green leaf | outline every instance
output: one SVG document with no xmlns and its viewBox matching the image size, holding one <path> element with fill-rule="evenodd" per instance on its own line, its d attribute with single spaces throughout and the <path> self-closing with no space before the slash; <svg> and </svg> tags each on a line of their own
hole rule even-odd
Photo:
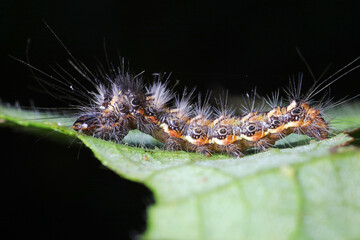
<svg viewBox="0 0 360 240">
<path fill-rule="evenodd" d="M 126 138 L 126 144 L 117 144 L 77 133 L 70 128 L 73 120 L 53 115 L 2 106 L 0 110 L 0 120 L 5 124 L 14 124 L 58 131 L 64 134 L 77 137 L 94 152 L 95 156 L 105 165 L 123 177 L 134 181 L 143 183 L 153 191 L 155 198 L 155 204 L 149 207 L 147 232 L 141 237 L 145 239 L 351 239 L 360 238 L 360 229 L 358 225 L 360 221 L 360 150 L 353 146 L 344 146 L 353 139 L 345 133 L 338 132 L 328 139 L 321 141 L 315 141 L 299 135 L 290 135 L 285 140 L 277 142 L 277 147 L 262 153 L 252 153 L 240 159 L 231 158 L 225 155 L 216 155 L 210 158 L 193 153 L 165 151 L 161 149 L 161 144 L 149 136 L 133 130 Z M 343 107 L 331 113 L 337 120 L 333 126 L 335 130 L 354 130 L 360 126 L 360 104 Z M 133 144 L 147 147 L 134 147 Z"/>
</svg>

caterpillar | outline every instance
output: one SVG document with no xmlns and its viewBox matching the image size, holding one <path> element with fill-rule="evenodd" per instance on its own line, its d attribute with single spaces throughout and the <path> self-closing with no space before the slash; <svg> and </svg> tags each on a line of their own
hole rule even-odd
<svg viewBox="0 0 360 240">
<path fill-rule="evenodd" d="M 170 86 L 169 76 L 165 79 L 166 74 L 156 74 L 153 83 L 146 84 L 142 73 L 134 74 L 126 67 L 123 58 L 118 67 L 108 62 L 108 69 L 100 66 L 96 73 L 77 60 L 65 46 L 53 31 L 49 29 L 63 46 L 70 57 L 69 63 L 78 74 L 95 87 L 95 91 L 88 91 L 81 82 L 62 67 L 58 70 L 54 70 L 58 77 L 52 76 L 21 60 L 17 60 L 29 66 L 33 70 L 61 83 L 61 86 L 56 86 L 56 90 L 62 93 L 75 95 L 70 99 L 83 103 L 77 99 L 90 100 L 88 103 L 80 105 L 72 129 L 82 134 L 120 143 L 130 130 L 137 129 L 153 137 L 163 143 L 166 150 L 175 151 L 182 150 L 202 154 L 209 157 L 216 153 L 225 153 L 235 157 L 241 157 L 247 149 L 253 148 L 264 151 L 274 145 L 276 141 L 283 138 L 292 133 L 303 134 L 321 141 L 327 138 L 330 130 L 329 122 L 324 119 L 324 111 L 354 98 L 331 103 L 331 99 L 325 100 L 328 95 L 325 91 L 331 85 L 342 77 L 360 66 L 357 65 L 348 70 L 360 57 L 355 59 L 326 79 L 321 81 L 314 78 L 314 84 L 303 94 L 302 87 L 303 75 L 299 74 L 298 79 L 292 78 L 289 86 L 285 91 L 287 97 L 285 106 L 279 98 L 279 91 L 274 93 L 264 101 L 269 109 L 255 108 L 256 90 L 252 97 L 248 97 L 248 103 L 242 115 L 236 115 L 234 109 L 228 104 L 228 95 L 224 94 L 216 99 L 216 107 L 210 105 L 211 92 L 207 93 L 203 99 L 199 93 L 197 101 L 193 104 L 194 89 L 189 91 L 185 89 L 181 95 L 175 93 Z M 36 78 L 43 84 L 55 86 L 40 78 Z M 314 98 L 321 93 L 323 97 L 318 101 Z"/>
<path fill-rule="evenodd" d="M 242 115 L 235 115 L 228 103 L 226 94 L 217 99 L 217 107 L 210 106 L 209 101 L 211 93 L 206 94 L 204 100 L 199 93 L 197 102 L 192 103 L 194 92 L 185 89 L 181 96 L 177 95 L 170 89 L 168 79 L 164 81 L 159 73 L 153 83 L 145 85 L 142 75 L 134 75 L 125 70 L 124 66 L 110 69 L 110 71 L 99 76 L 104 79 L 105 83 L 98 85 L 96 92 L 92 92 L 93 102 L 90 106 L 85 106 L 71 128 L 78 132 L 111 141 L 120 142 L 128 134 L 129 130 L 137 129 L 152 136 L 164 144 L 165 149 L 172 151 L 184 150 L 210 156 L 215 153 L 224 153 L 240 158 L 248 148 L 254 148 L 264 151 L 273 146 L 276 141 L 292 133 L 304 134 L 318 140 L 327 139 L 329 131 L 329 124 L 324 118 L 323 113 L 329 106 L 329 101 L 320 101 L 316 103 L 314 97 L 323 91 L 336 81 L 349 72 L 360 66 L 356 66 L 345 72 L 341 72 L 360 58 L 358 58 L 323 81 L 316 81 L 306 93 L 302 94 L 301 88 L 303 75 L 299 74 L 298 79 L 291 79 L 290 85 L 285 91 L 288 97 L 287 104 L 283 106 L 279 105 L 279 91 L 266 101 L 270 109 L 266 111 L 255 108 L 255 94 L 250 100 L 250 108 Z M 84 71 L 80 65 L 76 65 L 79 72 Z M 337 102 L 331 106 L 337 105 L 343 102 Z"/>
</svg>

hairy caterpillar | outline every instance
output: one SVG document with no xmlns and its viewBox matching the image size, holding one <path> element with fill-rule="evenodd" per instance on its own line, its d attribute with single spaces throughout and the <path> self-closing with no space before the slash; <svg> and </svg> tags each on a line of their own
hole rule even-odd
<svg viewBox="0 0 360 240">
<path fill-rule="evenodd" d="M 261 111 L 253 109 L 241 116 L 234 115 L 227 105 L 226 96 L 222 99 L 213 114 L 212 108 L 209 104 L 209 94 L 202 103 L 200 95 L 197 103 L 190 102 L 193 91 L 189 93 L 184 92 L 182 96 L 175 96 L 168 87 L 168 82 L 159 79 L 144 88 L 141 76 L 135 76 L 119 69 L 112 78 L 108 78 L 108 85 L 97 87 L 98 92 L 93 94 L 95 100 L 93 106 L 84 108 L 83 112 L 73 125 L 73 129 L 82 133 L 105 139 L 121 141 L 130 129 L 137 129 L 150 135 L 164 143 L 166 150 L 184 150 L 192 152 L 196 152 L 210 156 L 215 152 L 225 152 L 239 158 L 247 148 L 255 148 L 265 150 L 273 145 L 278 140 L 294 132 L 307 135 L 320 140 L 327 138 L 329 129 L 328 123 L 324 120 L 322 112 L 327 106 L 310 107 L 314 96 L 323 91 L 326 86 L 337 80 L 336 79 L 327 84 L 328 79 L 320 83 L 315 83 L 308 93 L 301 95 L 301 88 L 302 74 L 297 84 L 294 80 L 288 90 L 289 104 L 283 106 L 279 106 L 273 102 L 269 103 L 273 107 L 268 111 Z M 166 104 L 174 99 L 174 104 L 170 108 Z"/>
<path fill-rule="evenodd" d="M 117 142 L 121 142 L 130 130 L 137 129 L 152 136 L 164 144 L 165 149 L 172 151 L 182 150 L 199 153 L 208 156 L 220 152 L 240 158 L 248 148 L 256 148 L 264 151 L 270 147 L 278 140 L 283 138 L 292 133 L 304 134 L 319 140 L 327 139 L 330 126 L 323 116 L 324 109 L 340 104 L 344 101 L 332 104 L 325 100 L 326 92 L 321 100 L 317 102 L 314 98 L 343 76 L 360 66 L 347 69 L 360 58 L 360 56 L 323 81 L 316 80 L 307 92 L 303 94 L 301 88 L 303 75 L 299 74 L 298 79 L 291 79 L 290 86 L 285 90 L 287 97 L 286 104 L 281 105 L 278 92 L 266 101 L 268 109 L 264 110 L 255 108 L 255 95 L 249 98 L 249 105 L 242 115 L 236 115 L 228 103 L 226 94 L 218 98 L 216 107 L 211 106 L 209 102 L 211 94 L 207 93 L 203 100 L 200 94 L 196 103 L 191 102 L 195 91 L 185 91 L 180 95 L 175 94 L 169 86 L 169 79 L 165 79 L 161 74 L 157 74 L 153 83 L 146 84 L 142 74 L 132 74 L 125 66 L 123 59 L 117 67 L 110 63 L 107 69 L 100 67 L 96 72 L 90 70 L 82 63 L 76 60 L 67 48 L 63 45 L 71 58 L 69 62 L 79 75 L 94 86 L 96 90 L 90 92 L 81 84 L 79 80 L 61 67 L 55 71 L 57 77 L 48 74 L 25 62 L 31 68 L 62 84 L 56 87 L 59 92 L 66 93 L 88 101 L 90 95 L 90 102 L 81 105 L 78 109 L 77 118 L 72 127 L 77 132 L 103 139 Z M 48 82 L 40 80 L 43 84 Z"/>
</svg>

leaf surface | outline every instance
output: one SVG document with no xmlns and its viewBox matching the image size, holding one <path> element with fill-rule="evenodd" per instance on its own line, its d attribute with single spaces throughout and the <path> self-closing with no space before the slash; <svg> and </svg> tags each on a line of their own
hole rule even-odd
<svg viewBox="0 0 360 240">
<path fill-rule="evenodd" d="M 277 147 L 262 153 L 252 153 L 240 159 L 218 154 L 209 158 L 193 153 L 165 151 L 161 149 L 161 144 L 149 136 L 133 130 L 125 139 L 126 144 L 117 144 L 77 133 L 69 128 L 74 120 L 35 111 L 27 111 L 16 108 L 1 106 L 0 111 L 0 120 L 5 123 L 52 130 L 78 138 L 93 151 L 96 157 L 105 165 L 124 178 L 143 183 L 153 191 L 155 198 L 155 204 L 149 207 L 147 232 L 141 237 L 145 239 L 349 239 L 360 238 L 360 229 L 357 225 L 360 221 L 360 150 L 353 146 L 342 146 L 353 140 L 347 134 L 339 132 L 328 139 L 321 141 L 315 141 L 303 136 L 291 135 L 284 140 L 277 143 Z M 332 114 L 338 117 L 334 128 L 338 130 L 353 130 L 360 126 L 360 109 L 359 104 L 341 108 Z M 132 145 L 143 146 L 148 147 L 136 147 Z"/>
</svg>

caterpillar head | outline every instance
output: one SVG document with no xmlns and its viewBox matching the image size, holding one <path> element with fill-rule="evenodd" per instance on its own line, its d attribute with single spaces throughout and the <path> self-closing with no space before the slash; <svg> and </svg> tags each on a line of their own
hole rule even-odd
<svg viewBox="0 0 360 240">
<path fill-rule="evenodd" d="M 103 139 L 112 141 L 119 142 L 128 134 L 129 130 L 129 121 L 126 119 L 122 119 L 115 116 L 103 118 L 99 115 L 92 114 L 90 115 L 85 115 L 80 117 L 74 122 L 73 127 L 74 130 L 81 133 Z"/>
<path fill-rule="evenodd" d="M 87 135 L 91 135 L 95 132 L 97 128 L 100 124 L 99 119 L 97 115 L 86 115 L 79 117 L 74 123 L 72 128 L 76 131 L 79 132 L 81 132 Z"/>
</svg>

